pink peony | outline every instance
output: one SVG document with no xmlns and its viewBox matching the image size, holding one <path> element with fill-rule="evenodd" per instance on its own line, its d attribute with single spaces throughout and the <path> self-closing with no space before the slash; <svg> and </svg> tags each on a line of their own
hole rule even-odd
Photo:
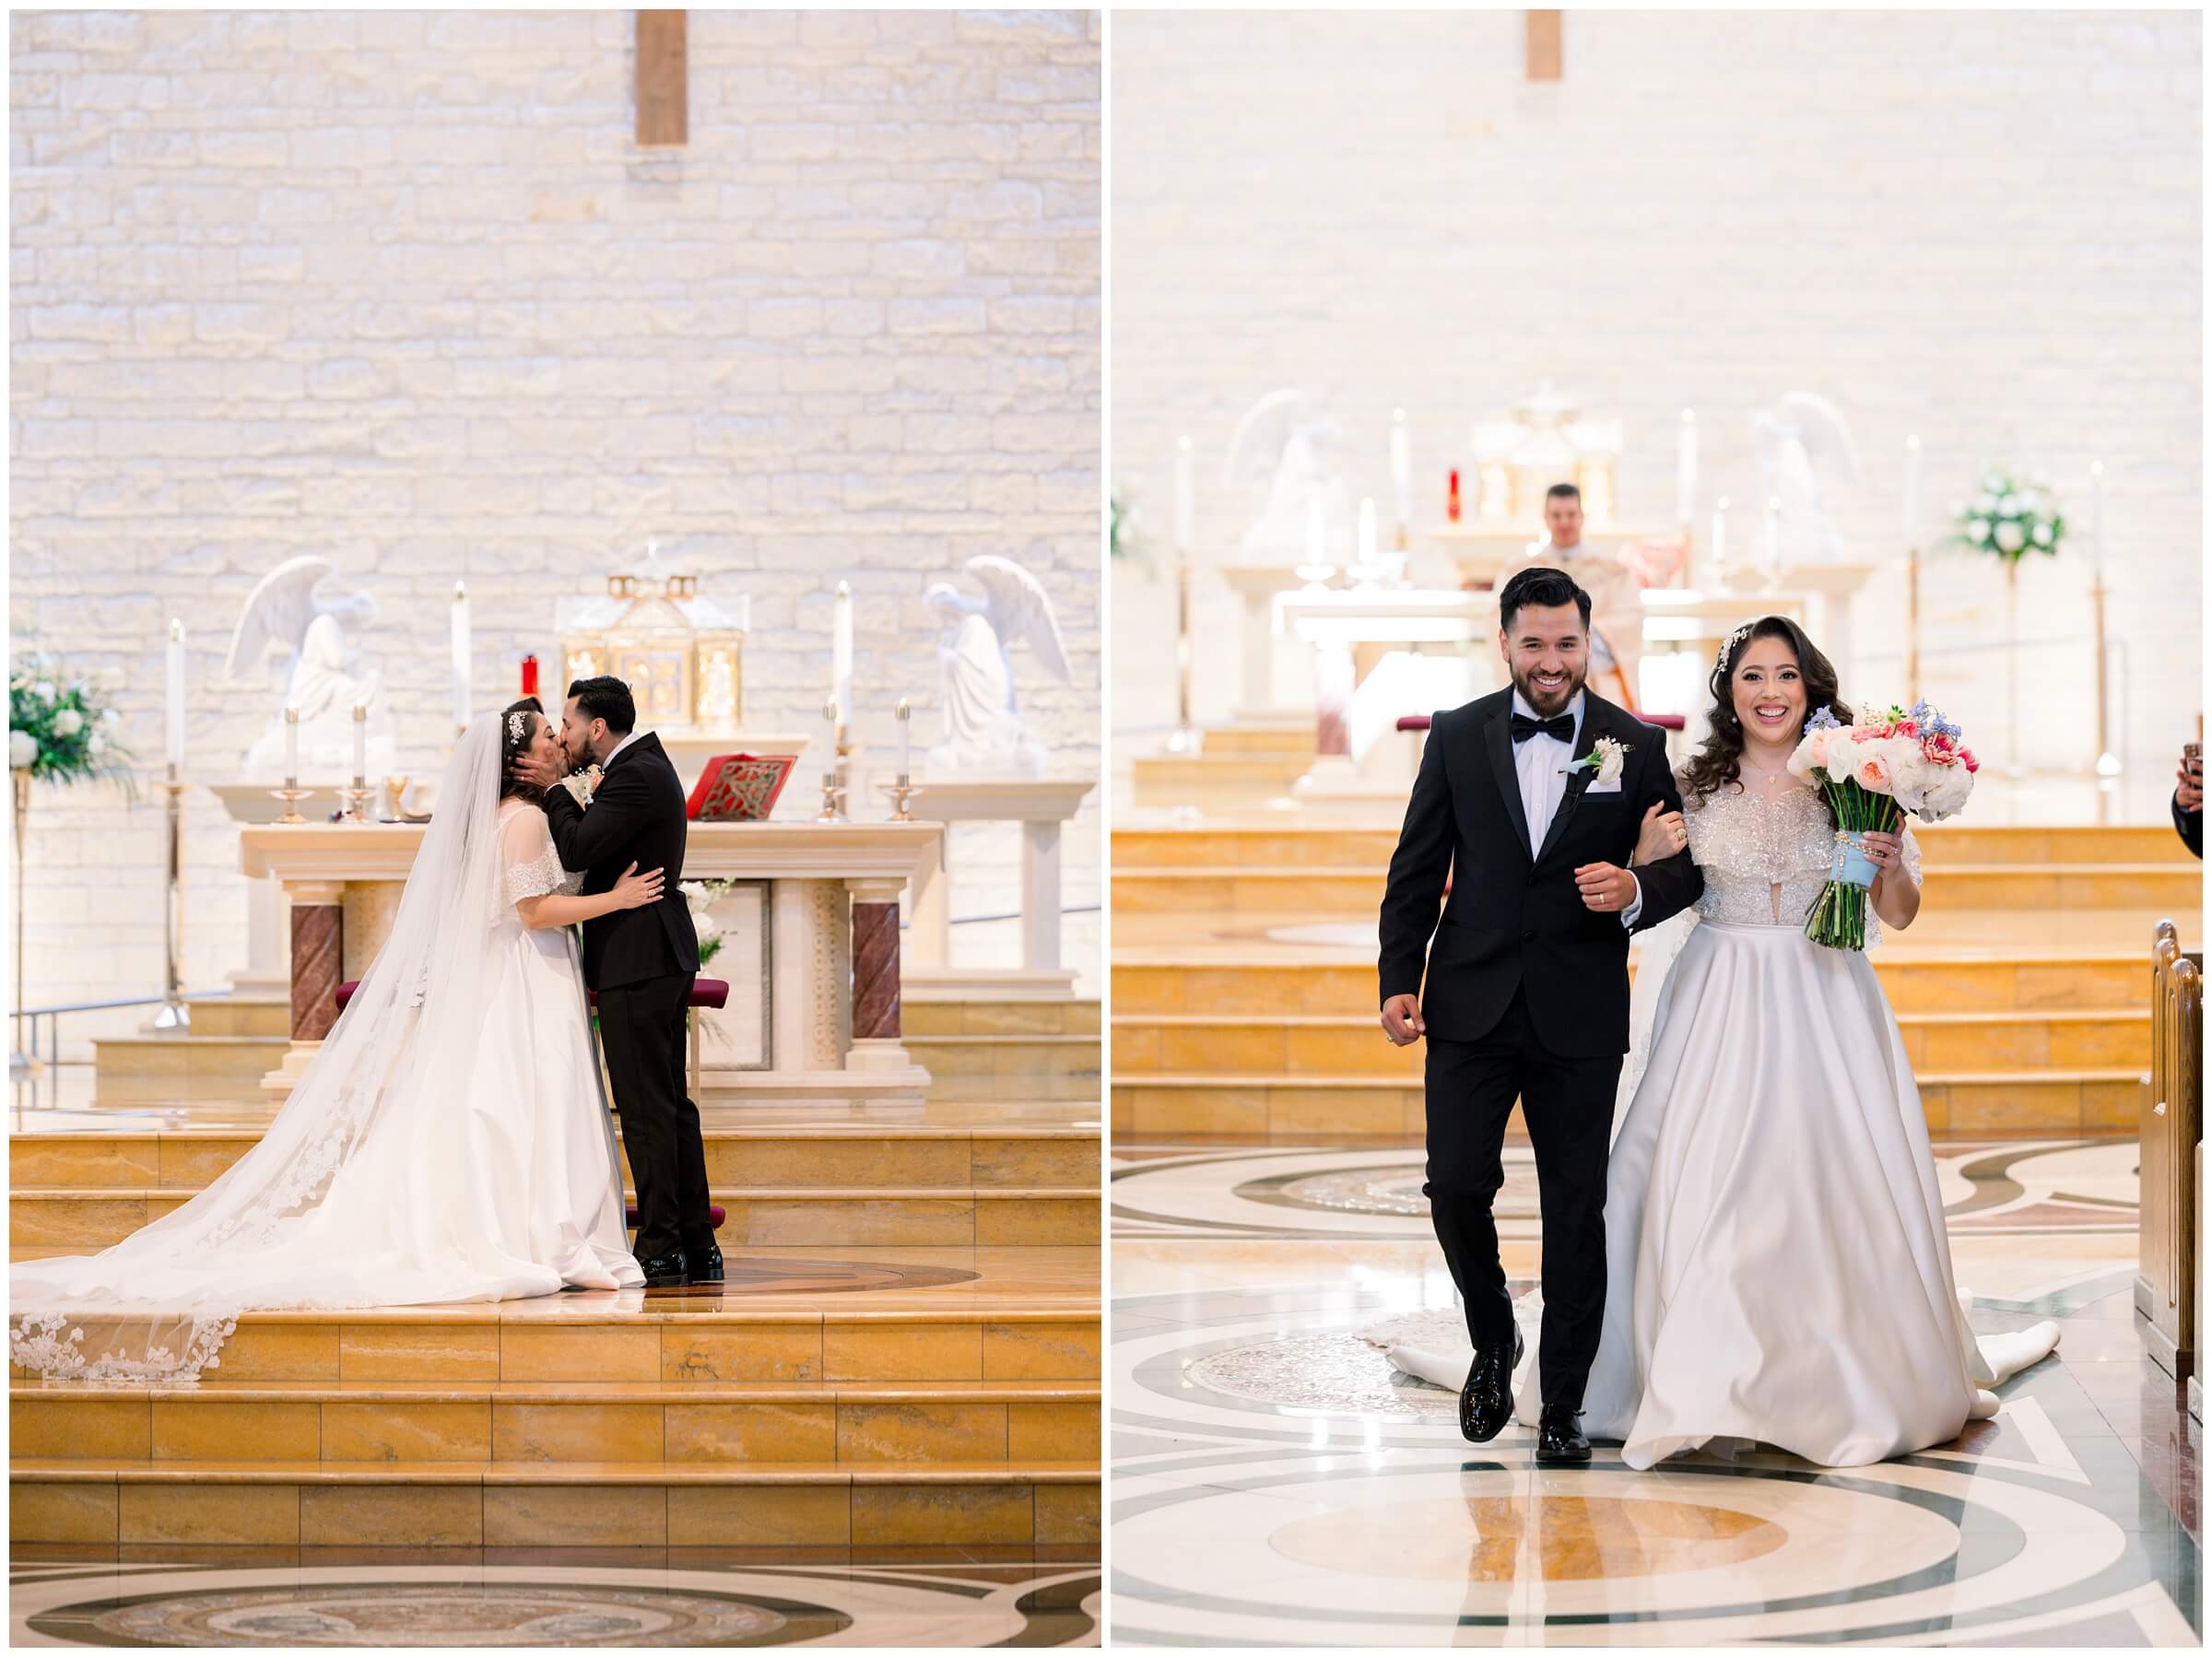
<svg viewBox="0 0 2212 1657">
<path fill-rule="evenodd" d="M 1888 759 L 1880 753 L 1867 755 L 1861 759 L 1854 773 L 1854 779 L 1861 786 L 1873 793 L 1888 793 L 1892 788 L 1892 774 Z"/>
</svg>

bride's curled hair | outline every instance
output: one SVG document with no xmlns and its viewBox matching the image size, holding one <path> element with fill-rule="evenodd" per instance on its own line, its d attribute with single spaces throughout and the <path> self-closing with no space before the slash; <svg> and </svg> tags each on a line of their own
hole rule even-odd
<svg viewBox="0 0 2212 1657">
<path fill-rule="evenodd" d="M 502 709 L 501 754 L 500 771 L 500 799 L 521 797 L 535 802 L 542 801 L 543 791 L 534 785 L 516 781 L 512 772 L 512 765 L 529 746 L 534 739 L 535 727 L 530 716 L 535 715 L 542 722 L 546 717 L 542 704 L 536 697 L 525 697 Z"/>
<path fill-rule="evenodd" d="M 1732 682 L 1740 660 L 1755 640 L 1771 638 L 1783 640 L 1794 655 L 1805 687 L 1806 716 L 1824 707 L 1834 707 L 1843 716 L 1836 669 L 1794 620 L 1771 614 L 1760 618 L 1730 642 L 1715 664 L 1708 686 L 1712 699 L 1709 733 L 1700 750 L 1685 764 L 1678 777 L 1687 802 L 1696 803 L 1730 784 L 1742 786 L 1739 762 L 1745 745 L 1745 730 L 1735 711 Z"/>
</svg>

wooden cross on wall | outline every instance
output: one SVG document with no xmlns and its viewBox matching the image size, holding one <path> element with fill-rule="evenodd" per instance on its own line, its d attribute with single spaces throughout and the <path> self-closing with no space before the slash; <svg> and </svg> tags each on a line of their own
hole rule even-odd
<svg viewBox="0 0 2212 1657">
<path fill-rule="evenodd" d="M 1530 81 L 1559 81 L 1562 77 L 1562 13 L 1558 10 L 1530 10 L 1525 13 L 1526 39 L 1526 78 Z"/>
<path fill-rule="evenodd" d="M 639 10 L 635 16 L 635 75 L 636 143 L 641 147 L 680 147 L 688 142 L 688 84 L 687 13 L 680 10 Z"/>
</svg>

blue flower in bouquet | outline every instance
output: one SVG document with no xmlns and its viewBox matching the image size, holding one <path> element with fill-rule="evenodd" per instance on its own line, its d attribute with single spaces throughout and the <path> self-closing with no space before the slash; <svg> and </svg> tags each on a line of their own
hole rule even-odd
<svg viewBox="0 0 2212 1657">
<path fill-rule="evenodd" d="M 1840 721 L 1830 707 L 1824 705 L 1811 715 L 1806 722 L 1805 728 L 1806 732 L 1842 728 L 1843 722 Z"/>
</svg>

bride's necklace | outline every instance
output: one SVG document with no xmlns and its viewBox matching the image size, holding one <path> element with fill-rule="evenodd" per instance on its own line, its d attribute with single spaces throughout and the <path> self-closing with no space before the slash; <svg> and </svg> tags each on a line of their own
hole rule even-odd
<svg viewBox="0 0 2212 1657">
<path fill-rule="evenodd" d="M 1787 770 L 1787 761 L 1777 767 L 1769 769 L 1754 764 L 1747 756 L 1738 755 L 1738 773 L 1747 789 L 1758 793 L 1761 798 L 1771 799 L 1783 790 L 1776 784 L 1794 784 Z"/>
</svg>

